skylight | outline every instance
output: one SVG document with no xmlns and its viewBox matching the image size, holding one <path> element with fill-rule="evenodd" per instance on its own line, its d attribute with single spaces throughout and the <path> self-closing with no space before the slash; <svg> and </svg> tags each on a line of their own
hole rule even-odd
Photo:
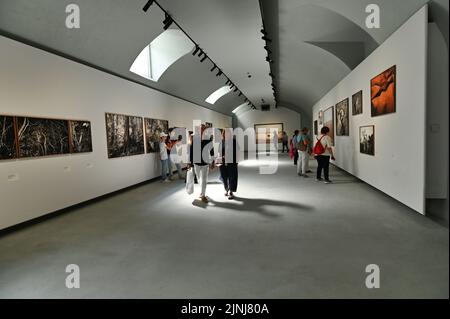
<svg viewBox="0 0 450 319">
<path fill-rule="evenodd" d="M 232 90 L 230 86 L 227 85 L 220 88 L 211 94 L 205 101 L 208 103 L 213 104 L 219 99 L 223 96 L 230 92 Z"/>
<path fill-rule="evenodd" d="M 235 114 L 240 111 L 244 109 L 246 105 L 247 106 L 249 105 L 246 103 L 244 103 L 240 105 L 233 110 L 232 113 Z"/>
<path fill-rule="evenodd" d="M 141 51 L 131 66 L 130 71 L 144 78 L 157 82 L 164 72 L 174 63 L 179 59 L 194 49 L 194 44 L 189 39 L 181 30 L 175 29 L 168 29 L 162 33 Z"/>
</svg>

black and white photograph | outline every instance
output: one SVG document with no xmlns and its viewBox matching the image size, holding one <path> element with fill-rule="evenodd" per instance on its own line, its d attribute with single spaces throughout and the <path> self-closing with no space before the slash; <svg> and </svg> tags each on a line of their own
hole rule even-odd
<svg viewBox="0 0 450 319">
<path fill-rule="evenodd" d="M 149 118 L 145 118 L 145 125 L 146 147 L 146 153 L 158 153 L 160 150 L 160 133 L 164 133 L 168 134 L 169 124 L 167 120 L 153 119 Z"/>
<path fill-rule="evenodd" d="M 144 143 L 143 124 L 143 120 L 141 117 L 110 113 L 106 113 L 106 130 L 107 134 L 108 156 L 109 158 L 113 158 L 137 155 L 144 154 Z"/>
<path fill-rule="evenodd" d="M 358 115 L 363 113 L 363 91 L 361 90 L 353 95 L 352 96 L 352 115 Z"/>
<path fill-rule="evenodd" d="M 89 121 L 80 121 L 70 120 L 71 142 L 71 153 L 84 153 L 93 151 L 92 145 L 91 124 Z"/>
<path fill-rule="evenodd" d="M 67 120 L 47 119 L 43 118 L 21 117 L 17 117 L 17 134 L 19 146 L 19 157 L 23 158 L 47 156 L 67 154 L 70 153 L 69 144 L 69 128 Z"/>
<path fill-rule="evenodd" d="M 372 125 L 368 126 L 364 126 L 360 127 L 360 153 L 366 154 L 369 155 L 375 155 L 375 127 Z"/>
<path fill-rule="evenodd" d="M 0 160 L 13 159 L 17 157 L 16 140 L 15 135 L 14 118 L 11 116 L 0 115 Z"/>
<path fill-rule="evenodd" d="M 349 136 L 349 99 L 347 98 L 342 101 L 336 104 L 335 108 L 336 120 L 336 135 L 339 136 Z"/>
</svg>

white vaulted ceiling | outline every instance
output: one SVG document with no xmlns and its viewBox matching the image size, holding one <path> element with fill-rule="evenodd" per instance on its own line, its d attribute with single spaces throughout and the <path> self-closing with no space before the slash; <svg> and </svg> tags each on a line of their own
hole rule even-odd
<svg viewBox="0 0 450 319">
<path fill-rule="evenodd" d="M 146 14 L 142 9 L 146 0 L 21 0 L 0 0 L 0 33 L 94 66 L 101 69 L 217 111 L 230 115 L 235 108 L 244 102 L 244 96 L 239 97 L 237 92 L 233 92 L 220 99 L 213 105 L 205 102 L 206 98 L 217 89 L 224 85 L 227 79 L 224 75 L 216 77 L 216 72 L 210 72 L 212 64 L 208 59 L 201 64 L 199 57 L 187 54 L 173 64 L 162 76 L 157 83 L 132 73 L 129 70 L 134 60 L 145 47 L 163 32 L 164 13 L 154 3 Z M 274 106 L 275 102 L 272 94 L 269 64 L 265 60 L 264 42 L 261 38 L 262 19 L 258 0 L 207 0 L 162 0 L 158 2 L 172 15 L 174 19 L 208 55 L 252 102 L 258 108 L 262 99 Z M 65 8 L 70 3 L 79 4 L 81 29 L 66 29 L 65 24 L 66 15 Z M 247 72 L 251 74 L 251 78 L 247 78 Z"/>
<path fill-rule="evenodd" d="M 277 104 L 291 108 L 309 117 L 313 105 L 409 18 L 426 3 L 430 3 L 430 17 L 435 20 L 448 44 L 448 0 L 376 0 L 381 10 L 381 29 L 369 29 L 365 27 L 366 5 L 375 2 L 368 0 L 157 0 L 174 19 L 258 108 L 263 101 L 274 107 L 275 103 L 272 93 L 270 71 L 274 74 L 277 91 Z M 213 110 L 231 115 L 233 110 L 245 101 L 234 92 L 225 95 L 214 104 L 206 103 L 205 99 L 216 90 L 225 85 L 226 78 L 210 71 L 212 64 L 207 60 L 202 64 L 199 57 L 187 54 L 170 66 L 157 83 L 129 72 L 130 66 L 141 51 L 163 32 L 164 14 L 154 3 L 146 14 L 142 9 L 147 0 L 0 0 L 0 34 L 5 35 L 84 63 L 119 76 L 184 99 Z M 77 30 L 65 28 L 65 7 L 71 3 L 79 4 L 81 14 L 81 28 Z M 274 62 L 271 66 L 266 60 L 266 53 L 260 31 L 263 21 L 269 37 L 274 41 L 269 44 Z"/>
<path fill-rule="evenodd" d="M 274 54 L 275 63 L 273 69 L 277 77 L 275 81 L 279 89 L 278 100 L 279 104 L 296 110 L 309 117 L 311 113 L 311 107 L 375 49 L 403 24 L 410 17 L 426 3 L 430 3 L 430 15 L 437 18 L 442 32 L 448 41 L 448 0 L 438 0 L 434 1 L 422 0 L 284 0 L 275 1 L 271 0 L 261 0 L 266 28 L 275 40 L 270 46 Z M 365 23 L 367 15 L 366 6 L 374 2 L 380 6 L 381 28 L 377 29 L 367 29 Z"/>
</svg>

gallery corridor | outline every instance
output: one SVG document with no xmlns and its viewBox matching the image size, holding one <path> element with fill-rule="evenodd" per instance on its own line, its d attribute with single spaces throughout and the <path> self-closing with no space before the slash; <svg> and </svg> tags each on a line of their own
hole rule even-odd
<svg viewBox="0 0 450 319">
<path fill-rule="evenodd" d="M 197 192 L 190 196 L 186 194 L 183 182 L 178 180 L 168 183 L 151 182 L 10 233 L 3 234 L 0 240 L 0 298 L 289 298 L 449 298 L 449 244 L 448 229 L 417 213 L 377 190 L 334 167 L 330 173 L 334 184 L 328 185 L 297 176 L 291 160 L 285 155 L 280 155 L 278 172 L 274 175 L 259 175 L 258 167 L 262 162 L 248 160 L 240 164 L 239 186 L 235 201 L 225 198 L 216 170 L 210 175 L 207 192 L 211 200 L 206 206 L 195 200 Z M 367 289 L 365 267 L 370 264 L 378 264 L 381 272 L 381 289 Z M 67 289 L 65 285 L 67 264 L 77 264 L 80 268 L 80 289 Z"/>
</svg>

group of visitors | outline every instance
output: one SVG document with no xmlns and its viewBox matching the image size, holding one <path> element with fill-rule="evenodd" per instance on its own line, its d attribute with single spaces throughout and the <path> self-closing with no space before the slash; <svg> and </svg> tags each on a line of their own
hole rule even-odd
<svg viewBox="0 0 450 319">
<path fill-rule="evenodd" d="M 223 130 L 217 154 L 214 153 L 213 135 L 205 136 L 206 126 L 202 124 L 195 134 L 189 130 L 187 145 L 188 157 L 186 162 L 187 170 L 192 170 L 196 184 L 200 184 L 199 200 L 207 204 L 209 200 L 206 193 L 209 171 L 218 167 L 220 171 L 220 179 L 223 183 L 225 195 L 229 200 L 234 199 L 234 194 L 237 190 L 238 178 L 238 146 L 232 130 L 228 129 Z M 305 127 L 301 131 L 296 130 L 290 141 L 290 155 L 294 160 L 298 175 L 305 178 L 312 172 L 309 167 L 310 158 L 313 154 L 318 164 L 316 175 L 316 181 L 322 181 L 327 184 L 331 183 L 329 176 L 329 169 L 330 159 L 335 160 L 332 147 L 332 141 L 329 135 L 330 129 L 324 125 L 314 144 L 309 135 L 309 129 Z M 170 128 L 168 134 L 163 131 L 160 135 L 160 141 L 161 179 L 163 183 L 173 180 L 173 164 L 175 165 L 178 178 L 186 180 L 182 173 L 182 154 L 183 140 L 182 135 L 175 137 Z M 286 132 L 283 132 L 283 151 L 287 148 L 288 138 Z M 325 175 L 322 179 L 322 170 Z"/>
<path fill-rule="evenodd" d="M 219 146 L 217 155 L 215 156 L 212 133 L 209 138 L 205 135 L 206 125 L 201 125 L 195 135 L 191 130 L 188 133 L 187 149 L 188 153 L 187 170 L 193 170 L 196 185 L 200 183 L 200 190 L 199 199 L 206 204 L 208 200 L 206 193 L 209 171 L 218 167 L 220 171 L 220 179 L 223 183 L 226 197 L 231 200 L 234 199 L 234 194 L 237 190 L 238 174 L 238 149 L 236 140 L 232 134 L 232 130 L 222 130 L 222 136 Z M 181 165 L 183 140 L 181 135 L 175 139 L 170 135 L 171 129 L 167 135 L 165 132 L 160 133 L 160 141 L 161 177 L 162 182 L 168 182 L 173 180 L 173 168 L 172 164 L 175 163 L 179 178 L 183 178 Z"/>
<path fill-rule="evenodd" d="M 312 173 L 309 167 L 310 156 L 313 154 L 318 164 L 316 175 L 316 181 L 324 181 L 325 184 L 329 184 L 332 182 L 329 178 L 329 169 L 330 159 L 335 160 L 332 147 L 333 143 L 331 137 L 328 135 L 330 131 L 329 127 L 323 126 L 320 133 L 315 142 L 313 143 L 309 135 L 309 129 L 305 127 L 301 131 L 295 130 L 290 143 L 290 155 L 294 160 L 294 164 L 297 168 L 297 174 L 305 178 L 308 178 L 308 173 Z M 322 179 L 322 170 L 324 174 L 324 179 Z"/>
</svg>

